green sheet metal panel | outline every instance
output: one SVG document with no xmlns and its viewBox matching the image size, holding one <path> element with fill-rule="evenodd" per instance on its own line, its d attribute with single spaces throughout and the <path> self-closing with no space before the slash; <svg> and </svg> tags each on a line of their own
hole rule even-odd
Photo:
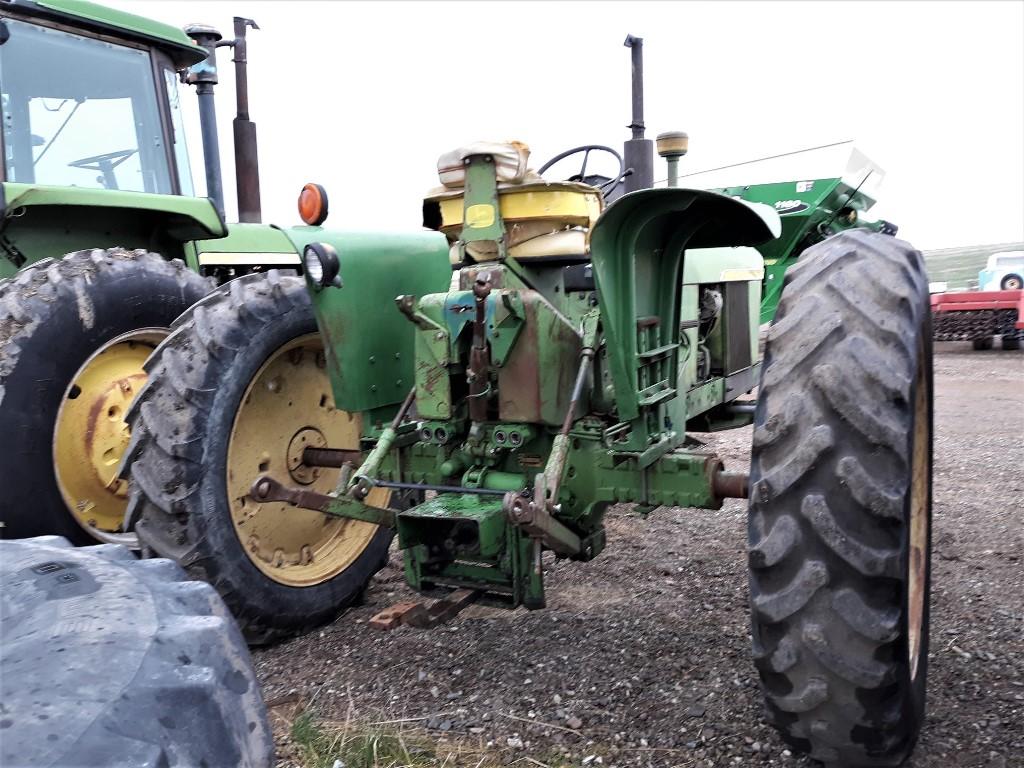
<svg viewBox="0 0 1024 768">
<path fill-rule="evenodd" d="M 347 411 L 365 411 L 401 402 L 414 384 L 414 347 L 415 327 L 396 307 L 395 298 L 400 295 L 420 296 L 446 291 L 451 280 L 447 241 L 443 235 L 434 232 L 398 233 L 343 232 L 314 227 L 291 227 L 283 230 L 300 254 L 308 243 L 323 242 L 332 245 L 338 253 L 342 286 L 310 291 L 319 327 L 324 340 L 328 368 L 336 406 Z"/>
<path fill-rule="evenodd" d="M 640 414 L 641 400 L 637 378 L 637 324 L 640 317 L 654 316 L 659 321 L 661 344 L 679 343 L 678 323 L 681 297 L 683 250 L 688 249 L 761 244 L 777 236 L 779 232 L 778 216 L 763 206 L 750 206 L 743 201 L 705 191 L 672 188 L 644 190 L 625 195 L 607 209 L 593 227 L 590 237 L 593 266 L 600 303 L 619 417 L 624 420 L 634 419 Z M 723 270 L 733 265 L 721 264 Z"/>
<path fill-rule="evenodd" d="M 182 30 L 174 26 L 116 9 L 81 0 L 39 0 L 36 4 L 46 15 L 60 19 L 73 26 L 89 26 L 108 34 L 119 34 L 131 39 L 151 43 L 166 50 L 178 66 L 183 68 L 204 60 L 208 54 L 204 49 L 194 44 Z"/>
<path fill-rule="evenodd" d="M 20 267 L 45 258 L 59 258 L 70 252 L 87 248 L 126 247 L 153 250 L 168 258 L 184 256 L 183 244 L 193 240 L 224 237 L 229 233 L 209 199 L 113 190 L 11 183 L 0 184 L 0 215 L 3 246 L 0 250 L 0 278 L 10 276 Z"/>
<path fill-rule="evenodd" d="M 835 213 L 846 205 L 862 213 L 874 206 L 874 199 L 839 178 L 824 178 L 804 181 L 791 181 L 728 187 L 715 190 L 721 194 L 771 206 L 779 213 L 782 229 L 779 238 L 759 245 L 758 249 L 764 257 L 765 273 L 763 283 L 760 322 L 765 323 L 772 319 L 780 297 L 786 270 L 793 264 L 807 244 L 805 238 L 818 227 L 829 223 L 829 230 L 846 229 L 849 225 L 837 219 Z"/>
</svg>

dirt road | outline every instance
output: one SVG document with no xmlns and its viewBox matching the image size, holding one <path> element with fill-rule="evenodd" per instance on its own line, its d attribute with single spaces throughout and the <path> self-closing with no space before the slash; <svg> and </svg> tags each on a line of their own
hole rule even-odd
<svg viewBox="0 0 1024 768">
<path fill-rule="evenodd" d="M 254 654 L 267 699 L 297 698 L 322 718 L 365 725 L 390 720 L 439 744 L 474 744 L 473 765 L 484 755 L 494 764 L 704 766 L 808 766 L 810 762 L 792 755 L 760 717 L 760 696 L 750 656 L 745 561 L 745 507 L 734 501 L 721 510 L 660 509 L 645 521 L 624 508 L 609 514 L 609 547 L 593 564 L 551 563 L 547 578 L 549 608 L 534 613 L 471 608 L 446 627 L 428 632 L 404 628 L 385 635 L 368 628 L 365 621 L 386 606 L 412 597 L 402 581 L 397 554 L 368 591 L 367 602 L 322 631 Z M 942 344 L 937 350 L 932 627 L 928 719 L 911 766 L 1024 766 L 1024 353 L 972 352 L 966 344 Z M 745 467 L 750 428 L 715 436 L 711 441 L 732 468 Z M 297 765 L 288 727 L 296 706 L 275 707 L 281 765 Z"/>
</svg>

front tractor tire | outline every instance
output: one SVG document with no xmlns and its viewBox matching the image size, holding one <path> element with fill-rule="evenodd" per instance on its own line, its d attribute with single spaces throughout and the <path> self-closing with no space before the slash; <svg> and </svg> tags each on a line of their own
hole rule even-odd
<svg viewBox="0 0 1024 768">
<path fill-rule="evenodd" d="M 924 719 L 929 637 L 932 440 L 932 350 L 927 281 L 920 253 L 895 238 L 856 230 L 842 233 L 811 248 L 788 273 L 777 316 L 768 333 L 754 427 L 749 525 L 749 564 L 754 654 L 770 720 L 789 744 L 832 766 L 897 766 L 910 754 Z"/>
<path fill-rule="evenodd" d="M 386 562 L 392 531 L 367 523 L 330 517 L 281 502 L 257 503 L 248 494 L 256 477 L 267 474 L 285 484 L 323 493 L 333 492 L 341 470 L 307 466 L 302 460 L 303 447 L 359 448 L 359 419 L 334 407 L 322 344 L 303 280 L 271 273 L 241 277 L 214 291 L 182 317 L 147 366 L 149 379 L 129 414 L 133 438 L 121 473 L 130 476 L 129 514 L 143 547 L 179 562 L 191 576 L 216 586 L 251 644 L 272 642 L 330 621 L 361 595 L 369 580 Z"/>
<path fill-rule="evenodd" d="M 61 259 L 39 261 L 0 283 L 0 432 L 7 446 L 0 461 L 0 534 L 4 539 L 56 534 L 80 545 L 114 541 L 131 545 L 135 537 L 122 527 L 127 500 L 127 485 L 117 478 L 117 467 L 129 439 L 124 416 L 144 380 L 143 362 L 167 333 L 175 318 L 209 291 L 212 285 L 178 260 L 169 261 L 154 253 L 116 249 L 73 252 Z"/>
</svg>

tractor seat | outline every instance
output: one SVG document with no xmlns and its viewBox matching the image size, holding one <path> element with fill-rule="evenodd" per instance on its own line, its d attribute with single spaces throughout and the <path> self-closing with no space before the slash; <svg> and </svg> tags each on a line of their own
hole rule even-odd
<svg viewBox="0 0 1024 768">
<path fill-rule="evenodd" d="M 562 181 L 549 182 L 527 167 L 530 149 L 521 142 L 497 143 L 478 142 L 446 153 L 439 158 L 438 169 L 441 186 L 430 191 L 424 201 L 424 225 L 445 234 L 453 245 L 452 252 L 453 263 L 458 263 L 458 248 L 455 244 L 463 227 L 465 173 L 463 161 L 472 155 L 489 154 L 495 158 L 500 215 L 505 223 L 509 255 L 517 260 L 584 261 L 588 259 L 587 232 L 605 207 L 599 189 L 583 183 Z M 482 241 L 467 244 L 466 253 L 476 261 L 493 260 L 497 255 L 497 246 L 494 242 Z"/>
</svg>

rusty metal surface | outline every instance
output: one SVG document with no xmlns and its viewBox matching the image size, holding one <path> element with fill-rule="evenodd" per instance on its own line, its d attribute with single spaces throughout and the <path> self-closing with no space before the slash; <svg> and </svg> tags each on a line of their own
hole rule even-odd
<svg viewBox="0 0 1024 768">
<path fill-rule="evenodd" d="M 236 116 L 233 122 L 234 148 L 239 222 L 261 223 L 261 207 L 256 124 L 250 119 L 247 74 L 247 45 L 246 34 L 247 28 L 260 29 L 253 20 L 236 16 L 233 21 L 235 37 L 233 41 L 224 41 L 218 45 L 229 45 L 233 50 L 233 61 L 235 65 L 236 97 Z"/>
<path fill-rule="evenodd" d="M 327 467 L 338 468 L 343 467 L 347 463 L 359 463 L 362 458 L 362 453 L 357 450 L 306 447 L 303 452 L 302 459 L 304 464 L 313 467 Z"/>
<path fill-rule="evenodd" d="M 719 470 L 712 475 L 712 490 L 717 498 L 749 498 L 749 476 L 745 473 L 733 473 Z"/>
<path fill-rule="evenodd" d="M 540 292 L 526 289 L 517 291 L 523 305 L 524 323 L 518 339 L 498 373 L 499 416 L 502 421 L 560 426 L 563 422 L 577 374 L 581 341 L 577 330 L 561 315 L 550 311 L 550 305 Z"/>
<path fill-rule="evenodd" d="M 369 622 L 369 626 L 385 631 L 395 629 L 402 624 L 421 629 L 428 629 L 450 620 L 478 599 L 484 593 L 480 590 L 466 589 L 457 589 L 442 599 L 425 602 L 407 602 L 399 603 L 375 615 Z"/>
<path fill-rule="evenodd" d="M 253 499 L 260 502 L 281 501 L 306 509 L 325 511 L 333 500 L 330 496 L 312 491 L 290 488 L 269 476 L 260 476 L 252 485 L 250 494 Z"/>
<path fill-rule="evenodd" d="M 473 291 L 475 302 L 475 318 L 473 324 L 473 343 L 471 348 L 467 378 L 469 388 L 468 407 L 470 419 L 478 423 L 486 421 L 488 414 L 488 403 L 491 392 L 489 373 L 491 365 L 487 336 L 486 321 L 487 299 L 491 291 L 491 276 L 489 271 L 483 271 L 478 274 L 474 282 Z"/>
<path fill-rule="evenodd" d="M 510 492 L 505 495 L 503 502 L 503 509 L 509 521 L 518 527 L 530 537 L 540 541 L 546 548 L 563 555 L 576 555 L 582 550 L 582 543 L 578 535 L 551 516 L 545 505 L 547 494 L 544 487 L 544 473 L 538 473 L 532 498 L 518 492 Z"/>
<path fill-rule="evenodd" d="M 395 527 L 395 511 L 385 507 L 386 501 L 379 506 L 346 496 L 330 496 L 319 493 L 292 488 L 283 485 L 269 476 L 260 476 L 253 484 L 250 490 L 250 496 L 257 502 L 282 501 L 304 509 L 318 511 L 326 515 L 367 522 L 388 527 Z M 374 489 L 372 485 L 362 498 L 367 498 Z"/>
</svg>

